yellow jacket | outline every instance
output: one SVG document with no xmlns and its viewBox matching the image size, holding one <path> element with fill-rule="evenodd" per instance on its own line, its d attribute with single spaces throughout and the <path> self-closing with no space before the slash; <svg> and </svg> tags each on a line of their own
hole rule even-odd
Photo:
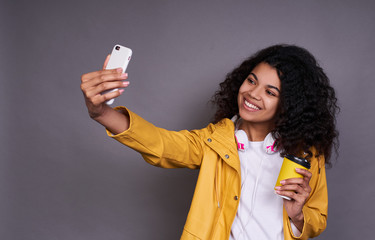
<svg viewBox="0 0 375 240">
<path fill-rule="evenodd" d="M 241 177 L 240 162 L 234 135 L 235 130 L 233 122 L 226 118 L 216 124 L 209 124 L 205 129 L 189 131 L 185 130 L 177 132 L 156 127 L 139 116 L 123 107 L 118 107 L 128 110 L 130 117 L 130 125 L 129 129 L 117 135 L 113 135 L 107 131 L 108 135 L 142 154 L 143 158 L 149 163 L 156 166 L 166 168 L 176 168 L 185 167 L 193 169 L 200 169 L 199 175 L 189 213 L 183 231 L 181 239 L 185 240 L 210 239 L 220 240 L 229 238 L 232 223 L 236 214 L 241 192 Z M 304 226 L 300 238 L 295 238 L 292 233 L 289 219 L 284 208 L 283 216 L 284 228 L 284 239 L 306 239 L 319 235 L 326 227 L 328 201 L 324 158 L 310 160 L 312 176 L 310 183 L 312 191 L 303 209 L 304 217 Z"/>
</svg>

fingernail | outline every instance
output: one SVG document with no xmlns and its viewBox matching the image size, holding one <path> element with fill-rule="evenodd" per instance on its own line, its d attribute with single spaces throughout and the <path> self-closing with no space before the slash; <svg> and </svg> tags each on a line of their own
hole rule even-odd
<svg viewBox="0 0 375 240">
<path fill-rule="evenodd" d="M 123 73 L 122 75 L 121 73 L 121 77 L 127 77 L 129 75 L 127 73 Z"/>
<path fill-rule="evenodd" d="M 121 95 L 124 91 L 124 89 L 121 89 L 119 91 Z"/>
<path fill-rule="evenodd" d="M 279 184 L 283 184 L 281 185 L 285 184 L 285 180 L 283 180 L 279 182 L 281 183 Z"/>
<path fill-rule="evenodd" d="M 124 86 L 128 86 L 130 82 L 128 81 L 124 81 L 123 84 Z"/>
<path fill-rule="evenodd" d="M 117 68 L 116 71 L 120 73 L 121 71 L 122 73 L 122 68 Z"/>
<path fill-rule="evenodd" d="M 276 189 L 277 190 L 278 190 L 282 187 L 278 186 L 274 188 Z"/>
</svg>

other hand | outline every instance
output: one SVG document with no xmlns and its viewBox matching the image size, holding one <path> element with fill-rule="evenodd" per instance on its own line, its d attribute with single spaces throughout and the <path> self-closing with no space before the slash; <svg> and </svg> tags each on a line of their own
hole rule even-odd
<svg viewBox="0 0 375 240">
<path fill-rule="evenodd" d="M 280 187 L 276 187 L 276 192 L 277 194 L 291 198 L 291 200 L 284 199 L 284 206 L 286 210 L 288 215 L 292 221 L 300 231 L 302 231 L 304 219 L 302 209 L 311 192 L 311 188 L 309 185 L 310 180 L 312 176 L 312 173 L 304 169 L 296 168 L 296 172 L 302 175 L 304 178 L 292 178 L 283 180 Z"/>
<path fill-rule="evenodd" d="M 105 113 L 106 109 L 110 108 L 105 102 L 111 99 L 115 98 L 119 96 L 123 93 L 124 89 L 129 86 L 129 82 L 125 81 L 128 77 L 127 73 L 123 73 L 121 68 L 106 70 L 105 68 L 109 60 L 110 55 L 108 55 L 104 63 L 102 70 L 97 71 L 84 74 L 81 77 L 81 89 L 84 95 L 85 101 L 90 117 L 94 119 L 99 117 Z M 116 89 L 116 88 L 120 90 L 106 93 L 102 95 L 101 93 L 107 90 Z"/>
</svg>

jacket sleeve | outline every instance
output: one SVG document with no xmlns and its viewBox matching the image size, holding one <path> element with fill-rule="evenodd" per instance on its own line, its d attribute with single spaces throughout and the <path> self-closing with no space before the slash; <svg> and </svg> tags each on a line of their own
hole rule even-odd
<svg viewBox="0 0 375 240">
<path fill-rule="evenodd" d="M 152 165 L 165 168 L 178 168 L 185 167 L 193 169 L 199 169 L 203 155 L 202 150 L 202 142 L 200 136 L 206 129 L 190 131 L 185 130 L 177 132 L 175 131 L 169 131 L 165 129 L 157 127 L 124 107 L 115 107 L 116 110 L 122 109 L 128 112 L 130 117 L 130 125 L 128 129 L 120 134 L 114 135 L 107 130 L 107 134 L 112 138 L 140 153 L 145 160 L 147 162 Z"/>
<path fill-rule="evenodd" d="M 322 232 L 325 230 L 327 224 L 328 202 L 328 198 L 326 176 L 324 157 L 320 156 L 322 157 L 317 158 L 313 158 L 311 162 L 311 167 L 312 177 L 310 181 L 310 186 L 312 190 L 310 196 L 307 200 L 302 210 L 304 217 L 304 224 L 302 232 L 298 238 L 294 236 L 290 226 L 290 222 L 288 219 L 288 225 L 290 233 L 293 239 L 306 239 L 318 236 Z"/>
</svg>

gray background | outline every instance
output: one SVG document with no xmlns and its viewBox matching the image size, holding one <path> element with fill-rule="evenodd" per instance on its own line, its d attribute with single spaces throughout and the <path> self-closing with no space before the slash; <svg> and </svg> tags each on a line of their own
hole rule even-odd
<svg viewBox="0 0 375 240">
<path fill-rule="evenodd" d="M 313 0 L 243 1 L 51 1 L 30 1 L 2 0 L 0 7 L 0 78 L 0 135 L 0 238 L 16 240 L 87 239 L 179 239 L 186 218 L 198 172 L 185 169 L 169 170 L 156 168 L 146 164 L 137 153 L 106 137 L 104 129 L 88 117 L 80 88 L 80 76 L 84 73 L 100 69 L 105 58 L 116 42 L 133 48 L 134 55 L 128 69 L 131 85 L 121 97 L 115 101 L 115 105 L 125 105 L 156 125 L 172 130 L 202 128 L 210 121 L 213 111 L 208 102 L 227 72 L 256 50 L 277 43 L 290 43 L 306 47 L 318 58 L 337 91 L 342 111 L 338 118 L 341 145 L 339 159 L 328 172 L 329 202 L 328 228 L 318 239 L 373 239 L 375 192 L 372 179 L 375 168 L 373 153 L 374 143 L 374 67 L 375 5 L 374 1 Z"/>
</svg>

